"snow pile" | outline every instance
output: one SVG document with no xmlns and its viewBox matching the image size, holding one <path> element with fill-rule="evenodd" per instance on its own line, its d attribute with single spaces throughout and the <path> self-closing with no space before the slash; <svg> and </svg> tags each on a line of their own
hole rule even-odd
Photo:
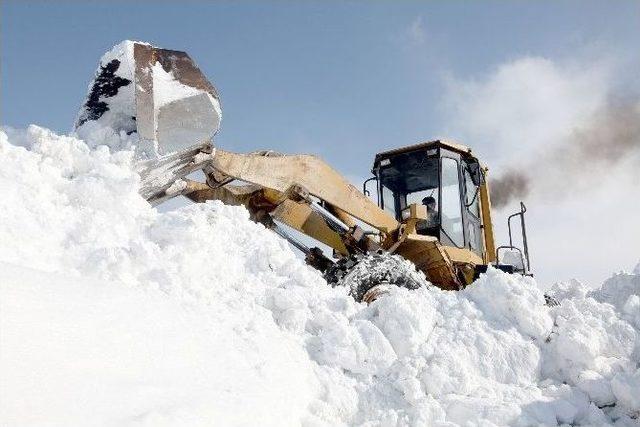
<svg viewBox="0 0 640 427">
<path fill-rule="evenodd" d="M 617 310 L 629 322 L 640 328 L 640 262 L 632 274 L 622 273 L 613 276 L 603 283 L 601 289 L 591 292 L 591 294 L 596 300 L 613 305 Z"/>
<path fill-rule="evenodd" d="M 155 210 L 137 195 L 138 177 L 132 171 L 132 152 L 89 147 L 82 141 L 33 126 L 25 131 L 6 130 L 0 134 L 0 302 L 0 396 L 0 425 L 46 425 L 410 425 L 637 425 L 640 412 L 640 274 L 616 274 L 600 290 L 591 292 L 578 282 L 560 283 L 551 291 L 561 305 L 548 308 L 534 280 L 490 270 L 464 292 L 445 292 L 426 285 L 413 291 L 398 288 L 370 305 L 357 304 L 343 288 L 329 288 L 317 273 L 302 263 L 280 238 L 249 220 L 245 209 L 214 203 L 188 206 L 165 214 Z"/>
</svg>

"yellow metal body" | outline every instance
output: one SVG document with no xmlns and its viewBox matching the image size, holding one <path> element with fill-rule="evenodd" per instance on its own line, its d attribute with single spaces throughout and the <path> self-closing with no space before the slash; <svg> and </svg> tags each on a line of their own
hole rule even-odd
<svg viewBox="0 0 640 427">
<path fill-rule="evenodd" d="M 212 163 L 213 168 L 226 175 L 236 179 L 251 183 L 283 193 L 295 185 L 299 186 L 307 190 L 310 194 L 385 233 L 389 233 L 398 228 L 399 224 L 395 219 L 382 210 L 341 175 L 319 158 L 310 155 L 272 156 L 238 154 L 216 148 Z"/>
<path fill-rule="evenodd" d="M 357 219 L 379 231 L 377 237 L 371 237 L 380 246 L 413 262 L 419 270 L 423 271 L 429 280 L 443 289 L 460 289 L 472 281 L 475 266 L 488 263 L 494 260 L 495 247 L 491 222 L 491 208 L 486 179 L 480 188 L 481 221 L 483 229 L 484 251 L 482 257 L 468 249 L 463 249 L 442 245 L 437 238 L 416 234 L 416 223 L 426 218 L 426 206 L 415 204 L 410 206 L 409 218 L 401 223 L 350 184 L 345 178 L 319 158 L 307 155 L 290 155 L 240 154 L 217 149 L 212 154 L 212 159 L 208 171 L 211 178 L 218 182 L 225 179 L 242 181 L 243 185 L 225 184 L 215 188 L 205 184 L 189 181 L 184 191 L 184 195 L 197 202 L 213 199 L 221 200 L 226 203 L 246 206 L 254 219 L 259 221 L 267 217 L 281 222 L 332 248 L 337 254 L 347 255 L 349 251 L 341 235 L 327 224 L 324 218 L 310 207 L 312 197 L 322 200 L 326 209 L 349 227 L 355 225 Z M 469 155 L 470 150 L 464 146 L 448 143 L 454 149 Z M 306 196 L 300 197 L 301 190 Z"/>
<path fill-rule="evenodd" d="M 484 247 L 484 263 L 488 264 L 496 261 L 496 248 L 491 213 L 491 209 L 490 194 L 487 179 L 481 184 L 479 192 L 481 214 L 482 218 L 483 233 Z M 485 167 L 485 177 L 488 171 Z"/>
</svg>

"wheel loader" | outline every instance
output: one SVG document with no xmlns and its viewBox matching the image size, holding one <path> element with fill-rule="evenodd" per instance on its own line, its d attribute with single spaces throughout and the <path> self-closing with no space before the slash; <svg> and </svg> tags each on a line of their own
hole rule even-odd
<svg viewBox="0 0 640 427">
<path fill-rule="evenodd" d="M 444 140 L 434 140 L 378 153 L 374 157 L 371 178 L 366 180 L 361 191 L 321 159 L 311 155 L 286 155 L 267 150 L 243 154 L 225 150 L 213 144 L 222 118 L 219 93 L 185 52 L 157 48 L 146 43 L 125 41 L 103 56 L 75 125 L 79 135 L 85 129 L 105 128 L 124 140 L 134 138 L 137 163 L 141 178 L 140 194 L 155 205 L 181 195 L 195 202 L 219 200 L 227 204 L 245 206 L 253 220 L 274 231 L 304 253 L 307 263 L 321 271 L 331 285 L 348 284 L 354 299 L 370 302 L 391 285 L 415 288 L 416 282 L 403 266 L 409 261 L 434 285 L 447 290 L 459 290 L 470 284 L 491 264 L 506 271 L 529 274 L 530 269 L 524 219 L 525 207 L 509 218 L 509 245 L 495 247 L 487 170 L 468 147 Z M 520 218 L 523 251 L 514 246 L 510 221 Z M 498 262 L 502 250 L 517 257 L 510 264 Z M 309 246 L 308 242 L 319 242 L 324 249 Z M 374 203 L 372 190 L 377 196 Z"/>
</svg>

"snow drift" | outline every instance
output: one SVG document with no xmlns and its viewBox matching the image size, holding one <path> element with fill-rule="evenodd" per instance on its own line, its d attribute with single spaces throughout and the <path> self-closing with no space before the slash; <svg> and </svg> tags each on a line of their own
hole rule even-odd
<svg viewBox="0 0 640 427">
<path fill-rule="evenodd" d="M 365 425 L 369 426 L 424 425 L 637 425 L 640 411 L 640 271 L 616 274 L 594 292 L 577 282 L 557 283 L 551 291 L 561 305 L 549 308 L 534 280 L 491 270 L 463 292 L 444 292 L 427 284 L 414 292 L 399 288 L 368 306 L 354 302 L 342 288 L 331 289 L 316 272 L 299 260 L 285 242 L 249 219 L 246 210 L 213 202 L 160 213 L 138 196 L 139 177 L 133 172 L 131 150 L 114 151 L 93 141 L 90 148 L 84 141 L 33 126 L 25 130 L 0 131 L 0 376 L 0 424 L 8 426 L 87 425 Z"/>
</svg>

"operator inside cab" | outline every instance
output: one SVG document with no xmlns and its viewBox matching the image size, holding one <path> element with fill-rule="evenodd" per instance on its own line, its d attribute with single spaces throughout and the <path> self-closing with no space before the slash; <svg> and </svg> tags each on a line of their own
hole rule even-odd
<svg viewBox="0 0 640 427">
<path fill-rule="evenodd" d="M 425 235 L 432 235 L 437 236 L 439 226 L 438 217 L 438 213 L 435 198 L 431 196 L 427 196 L 422 199 L 422 203 L 427 209 L 427 219 L 419 221 L 416 225 L 416 230 L 418 234 Z"/>
</svg>

